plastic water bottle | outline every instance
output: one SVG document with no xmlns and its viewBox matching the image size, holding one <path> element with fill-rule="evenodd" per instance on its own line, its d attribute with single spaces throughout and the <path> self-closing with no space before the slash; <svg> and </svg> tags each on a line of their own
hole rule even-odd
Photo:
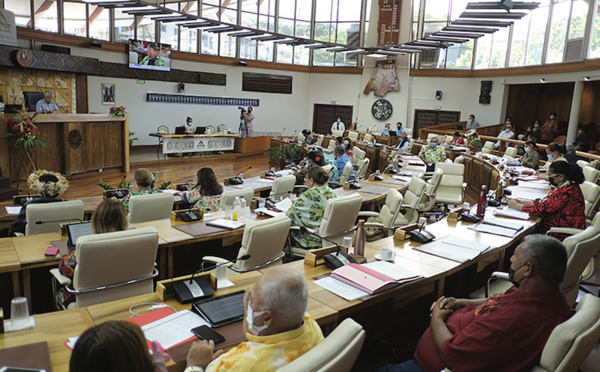
<svg viewBox="0 0 600 372">
<path fill-rule="evenodd" d="M 293 134 L 293 141 L 294 143 L 297 142 L 297 138 L 298 138 L 297 134 L 297 130 L 295 130 Z"/>
<path fill-rule="evenodd" d="M 135 191 L 135 186 L 132 184 L 130 184 L 129 187 L 129 195 L 132 196 L 134 195 Z"/>
<path fill-rule="evenodd" d="M 246 200 L 245 200 L 244 196 L 240 196 L 239 203 L 240 201 L 240 211 L 238 216 L 238 220 L 243 222 L 244 220 L 245 222 L 245 215 L 247 204 Z"/>
<path fill-rule="evenodd" d="M 232 218 L 234 221 L 238 221 L 239 219 L 241 207 L 241 203 L 239 197 L 235 197 L 235 199 L 233 205 L 233 213 Z"/>
</svg>

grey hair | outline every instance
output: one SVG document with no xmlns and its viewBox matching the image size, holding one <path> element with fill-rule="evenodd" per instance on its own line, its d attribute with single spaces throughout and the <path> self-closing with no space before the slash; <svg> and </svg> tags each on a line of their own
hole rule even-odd
<svg viewBox="0 0 600 372">
<path fill-rule="evenodd" d="M 573 144 L 570 144 L 566 145 L 566 148 L 567 152 L 573 152 L 577 149 L 576 148 Z"/>
<path fill-rule="evenodd" d="M 278 267 L 270 270 L 266 275 L 273 276 L 272 280 L 266 280 L 261 282 L 260 293 L 260 304 L 262 310 L 269 310 L 273 312 L 287 324 L 292 325 L 301 322 L 307 309 L 308 291 L 304 277 L 298 272 Z"/>
<path fill-rule="evenodd" d="M 334 153 L 339 155 L 343 155 L 345 151 L 343 146 L 336 146 L 334 149 Z"/>
<path fill-rule="evenodd" d="M 50 91 L 45 91 L 44 93 L 44 97 L 53 97 L 54 95 L 54 93 Z"/>
<path fill-rule="evenodd" d="M 557 285 L 562 282 L 566 270 L 567 258 L 566 247 L 558 240 L 549 236 L 537 234 L 533 234 L 525 237 L 521 248 L 524 256 L 532 265 L 537 274 L 548 284 Z"/>
</svg>

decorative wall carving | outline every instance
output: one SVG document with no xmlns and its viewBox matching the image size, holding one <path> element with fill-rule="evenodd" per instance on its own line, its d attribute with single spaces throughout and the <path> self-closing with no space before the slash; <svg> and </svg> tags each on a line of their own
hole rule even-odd
<svg viewBox="0 0 600 372">
<path fill-rule="evenodd" d="M 396 68 L 395 59 L 391 59 L 384 60 L 379 60 L 376 62 L 376 66 L 363 92 L 364 94 L 368 94 L 371 90 L 375 91 L 375 96 L 382 97 L 389 91 L 399 91 L 400 87 L 399 81 L 396 72 Z"/>
</svg>

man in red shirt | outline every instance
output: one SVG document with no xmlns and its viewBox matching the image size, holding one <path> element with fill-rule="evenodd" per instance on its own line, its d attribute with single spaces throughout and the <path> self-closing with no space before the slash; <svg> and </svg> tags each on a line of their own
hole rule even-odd
<svg viewBox="0 0 600 372">
<path fill-rule="evenodd" d="M 470 300 L 440 297 L 432 306 L 430 326 L 420 339 L 415 355 L 415 359 L 398 365 L 384 365 L 377 372 L 438 372 L 447 367 L 454 372 L 471 371 L 530 371 L 538 364 L 542 350 L 552 330 L 575 312 L 558 287 L 564 276 L 567 259 L 565 247 L 556 239 L 542 235 L 529 235 L 516 249 L 511 259 L 510 276 L 514 286 L 502 294 L 494 295 L 487 299 Z"/>
</svg>

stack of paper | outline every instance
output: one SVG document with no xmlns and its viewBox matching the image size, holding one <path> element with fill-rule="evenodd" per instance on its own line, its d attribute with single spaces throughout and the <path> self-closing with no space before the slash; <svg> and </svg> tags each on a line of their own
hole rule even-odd
<svg viewBox="0 0 600 372">
<path fill-rule="evenodd" d="M 524 220 L 528 220 L 529 218 L 529 214 L 525 212 L 522 212 L 512 208 L 508 208 L 504 209 L 498 209 L 493 212 L 497 216 L 514 218 Z"/>
<path fill-rule="evenodd" d="M 484 219 L 481 223 L 476 225 L 472 227 L 475 231 L 493 234 L 502 236 L 511 237 L 515 236 L 519 231 L 523 230 L 525 224 L 517 221 L 497 218 L 492 217 Z"/>
<path fill-rule="evenodd" d="M 462 263 L 473 259 L 491 247 L 484 243 L 463 239 L 453 236 L 449 236 L 442 239 L 414 248 L 416 250 L 458 262 Z"/>
<path fill-rule="evenodd" d="M 243 222 L 230 220 L 230 219 L 219 218 L 217 219 L 211 220 L 206 222 L 206 225 L 220 227 L 230 229 L 236 229 L 241 227 L 245 225 Z"/>
</svg>

